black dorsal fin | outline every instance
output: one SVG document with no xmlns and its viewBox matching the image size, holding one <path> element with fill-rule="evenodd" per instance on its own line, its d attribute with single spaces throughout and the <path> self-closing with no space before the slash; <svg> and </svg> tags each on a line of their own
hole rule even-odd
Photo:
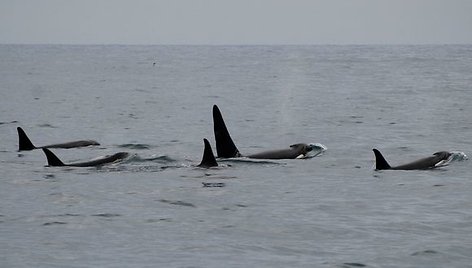
<svg viewBox="0 0 472 268">
<path fill-rule="evenodd" d="M 204 139 L 204 151 L 201 163 L 197 166 L 202 167 L 207 167 L 205 168 L 211 167 L 218 166 L 218 164 L 216 160 L 212 151 L 211 145 L 207 139 Z"/>
<path fill-rule="evenodd" d="M 47 158 L 48 164 L 50 166 L 65 166 L 65 164 L 53 153 L 48 149 L 46 148 L 42 148 L 42 149 L 45 154 Z"/>
<path fill-rule="evenodd" d="M 28 137 L 24 131 L 21 127 L 17 127 L 18 134 L 19 140 L 19 151 L 23 151 L 36 149 L 36 148 Z"/>
<path fill-rule="evenodd" d="M 374 155 L 375 155 L 376 163 L 376 168 L 374 169 L 378 170 L 391 169 L 391 167 L 381 153 L 377 149 L 373 149 Z"/>
<path fill-rule="evenodd" d="M 216 143 L 216 148 L 218 157 L 227 158 L 237 157 L 240 156 L 239 151 L 235 145 L 228 131 L 220 111 L 216 104 L 213 107 L 213 114 L 214 132 Z"/>
</svg>

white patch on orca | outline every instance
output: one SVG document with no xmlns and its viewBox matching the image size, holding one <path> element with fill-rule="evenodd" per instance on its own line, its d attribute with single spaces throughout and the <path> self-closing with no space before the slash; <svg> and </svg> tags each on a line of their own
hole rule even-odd
<svg viewBox="0 0 472 268">
<path fill-rule="evenodd" d="M 303 159 L 312 158 L 317 156 L 321 154 L 327 150 L 327 147 L 322 144 L 318 143 L 310 143 L 306 146 L 308 146 L 312 149 L 304 155 L 303 154 L 297 157 L 296 159 Z"/>
</svg>

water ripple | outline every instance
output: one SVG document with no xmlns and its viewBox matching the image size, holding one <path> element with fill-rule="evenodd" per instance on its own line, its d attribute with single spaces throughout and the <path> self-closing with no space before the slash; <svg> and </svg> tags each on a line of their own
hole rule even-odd
<svg viewBox="0 0 472 268">
<path fill-rule="evenodd" d="M 42 225 L 44 226 L 59 225 L 63 225 L 67 224 L 67 222 L 55 221 L 53 222 L 47 222 Z"/>
<path fill-rule="evenodd" d="M 98 214 L 93 214 L 92 216 L 100 217 L 109 218 L 117 217 L 122 216 L 121 214 L 111 213 L 100 213 Z"/>
<path fill-rule="evenodd" d="M 344 263 L 338 267 L 343 268 L 359 267 L 367 267 L 367 265 L 360 263 Z"/>
<path fill-rule="evenodd" d="M 164 199 L 160 199 L 159 201 L 165 203 L 175 205 L 191 207 L 197 207 L 194 204 L 187 202 L 177 200 L 179 201 L 175 201 L 169 200 Z"/>
<path fill-rule="evenodd" d="M 434 250 L 425 250 L 423 251 L 418 251 L 411 254 L 411 256 L 424 256 L 431 255 L 439 253 L 438 252 Z"/>
<path fill-rule="evenodd" d="M 117 146 L 117 147 L 122 148 L 132 149 L 139 150 L 147 150 L 153 147 L 152 145 L 146 144 L 142 144 L 136 143 L 138 144 L 133 143 L 129 143 L 127 144 L 122 144 Z"/>
</svg>

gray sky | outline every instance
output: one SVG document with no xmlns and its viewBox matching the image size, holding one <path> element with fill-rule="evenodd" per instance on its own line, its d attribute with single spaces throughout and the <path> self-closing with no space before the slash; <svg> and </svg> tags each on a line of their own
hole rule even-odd
<svg viewBox="0 0 472 268">
<path fill-rule="evenodd" d="M 0 43 L 42 43 L 77 44 L 399 44 L 464 43 L 472 44 L 472 0 L 0 0 Z"/>
</svg>

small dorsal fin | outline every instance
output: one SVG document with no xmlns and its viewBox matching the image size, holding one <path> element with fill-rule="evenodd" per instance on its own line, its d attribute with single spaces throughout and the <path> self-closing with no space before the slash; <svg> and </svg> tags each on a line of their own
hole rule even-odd
<svg viewBox="0 0 472 268">
<path fill-rule="evenodd" d="M 211 167 L 218 166 L 218 164 L 216 160 L 212 151 L 211 145 L 207 139 L 204 139 L 204 151 L 201 163 L 197 166 L 202 167 L 207 167 L 205 168 Z"/>
<path fill-rule="evenodd" d="M 240 156 L 239 151 L 235 145 L 228 131 L 220 111 L 216 104 L 213 107 L 213 112 L 214 132 L 216 143 L 216 148 L 218 157 L 227 158 L 237 157 Z"/>
<path fill-rule="evenodd" d="M 24 131 L 21 127 L 17 127 L 17 129 L 19 140 L 19 151 L 23 151 L 36 149 L 36 148 L 28 137 Z"/>
<path fill-rule="evenodd" d="M 375 155 L 376 163 L 376 168 L 374 169 L 378 170 L 391 169 L 391 167 L 381 153 L 377 149 L 373 149 L 374 155 Z"/>
<path fill-rule="evenodd" d="M 48 149 L 46 148 L 42 148 L 42 149 L 45 154 L 47 158 L 48 164 L 50 166 L 65 166 L 65 164 L 53 153 Z"/>
</svg>

